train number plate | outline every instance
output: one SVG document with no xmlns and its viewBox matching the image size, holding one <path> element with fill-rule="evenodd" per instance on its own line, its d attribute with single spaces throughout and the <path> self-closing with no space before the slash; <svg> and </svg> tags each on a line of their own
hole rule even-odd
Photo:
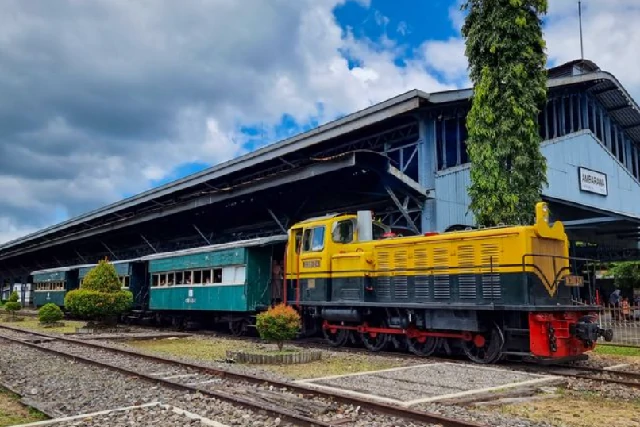
<svg viewBox="0 0 640 427">
<path fill-rule="evenodd" d="M 584 284 L 584 280 L 583 276 L 573 275 L 569 275 L 565 277 L 565 282 L 566 286 L 573 287 L 582 287 Z"/>
</svg>

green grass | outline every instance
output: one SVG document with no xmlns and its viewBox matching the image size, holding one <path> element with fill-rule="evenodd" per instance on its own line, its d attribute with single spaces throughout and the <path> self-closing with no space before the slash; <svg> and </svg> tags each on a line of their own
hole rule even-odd
<svg viewBox="0 0 640 427">
<path fill-rule="evenodd" d="M 81 321 L 63 320 L 64 326 L 60 327 L 55 327 L 49 328 L 42 326 L 37 318 L 29 316 L 28 317 L 24 316 L 22 321 L 14 322 L 7 321 L 3 318 L 0 319 L 0 324 L 22 329 L 45 333 L 74 333 L 76 327 L 81 327 L 86 325 L 86 322 Z"/>
<path fill-rule="evenodd" d="M 640 348 L 634 347 L 627 347 L 611 345 L 598 345 L 593 351 L 594 353 L 604 355 L 627 356 L 637 357 L 640 356 Z"/>
<path fill-rule="evenodd" d="M 258 345 L 244 341 L 230 339 L 210 338 L 202 339 L 193 337 L 189 338 L 128 341 L 127 345 L 140 350 L 167 356 L 175 356 L 187 358 L 196 361 L 207 361 L 225 359 L 227 350 L 237 351 L 248 350 L 274 354 L 278 354 L 277 347 L 271 344 L 267 345 Z M 322 360 L 304 364 L 282 365 L 248 365 L 260 369 L 272 371 L 294 379 L 304 379 L 346 374 L 367 371 L 374 371 L 401 366 L 408 364 L 398 359 L 392 359 L 365 357 L 356 354 L 323 352 Z M 296 351 L 297 347 L 286 344 L 283 353 Z"/>
<path fill-rule="evenodd" d="M 10 426 L 18 424 L 23 424 L 40 421 L 48 419 L 45 415 L 34 409 L 23 405 L 19 401 L 19 396 L 16 395 L 0 387 L 0 427 Z"/>
</svg>

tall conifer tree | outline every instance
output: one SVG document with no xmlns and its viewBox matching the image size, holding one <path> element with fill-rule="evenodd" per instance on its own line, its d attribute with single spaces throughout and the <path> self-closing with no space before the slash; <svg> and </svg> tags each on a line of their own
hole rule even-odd
<svg viewBox="0 0 640 427">
<path fill-rule="evenodd" d="M 490 226 L 498 224 L 525 224 L 533 221 L 535 204 L 539 201 L 543 187 L 547 185 L 546 172 L 546 160 L 541 153 L 537 119 L 540 110 L 546 101 L 547 86 L 545 42 L 542 33 L 542 16 L 547 12 L 547 0 L 467 0 L 461 7 L 468 12 L 462 31 L 465 38 L 470 75 L 474 88 L 471 110 L 467 118 L 468 137 L 467 146 L 471 167 L 470 206 L 479 224 Z"/>
</svg>

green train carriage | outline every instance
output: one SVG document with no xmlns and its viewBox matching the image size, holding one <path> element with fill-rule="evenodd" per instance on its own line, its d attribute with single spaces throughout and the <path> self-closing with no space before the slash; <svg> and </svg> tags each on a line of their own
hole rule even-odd
<svg viewBox="0 0 640 427">
<path fill-rule="evenodd" d="M 253 322 L 253 318 L 257 312 L 267 309 L 277 296 L 278 283 L 272 281 L 272 267 L 275 262 L 282 263 L 287 236 L 283 235 L 208 246 L 175 252 L 150 255 L 141 259 L 148 262 L 149 301 L 148 309 L 155 314 L 156 321 L 161 324 L 171 323 L 173 326 L 182 327 L 190 323 L 205 325 L 227 323 L 229 328 L 234 335 L 242 335 Z"/>
<path fill-rule="evenodd" d="M 40 307 L 48 303 L 53 303 L 60 307 L 64 307 L 64 300 L 66 293 L 79 287 L 79 268 L 82 266 L 70 266 L 68 267 L 61 267 L 35 271 L 31 273 L 33 285 L 33 303 L 36 308 Z"/>
</svg>

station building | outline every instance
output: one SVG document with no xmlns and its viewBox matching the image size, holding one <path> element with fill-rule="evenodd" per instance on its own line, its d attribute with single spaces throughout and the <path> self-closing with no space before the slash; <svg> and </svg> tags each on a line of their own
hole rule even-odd
<svg viewBox="0 0 640 427">
<path fill-rule="evenodd" d="M 6 290 L 14 283 L 28 283 L 34 270 L 91 263 L 105 257 L 117 260 L 241 239 L 283 233 L 288 226 L 301 219 L 330 212 L 370 209 L 385 223 L 416 233 L 440 232 L 477 225 L 469 208 L 470 166 L 466 152 L 466 117 L 471 105 L 472 89 L 432 93 L 413 90 L 288 139 L 270 145 L 233 160 L 69 220 L 0 246 L 0 280 Z M 640 259 L 640 108 L 616 78 L 589 60 L 576 60 L 548 70 L 548 102 L 538 118 L 543 153 L 547 159 L 548 185 L 542 196 L 550 205 L 554 219 L 563 220 L 572 242 L 573 254 L 604 260 Z"/>
</svg>

